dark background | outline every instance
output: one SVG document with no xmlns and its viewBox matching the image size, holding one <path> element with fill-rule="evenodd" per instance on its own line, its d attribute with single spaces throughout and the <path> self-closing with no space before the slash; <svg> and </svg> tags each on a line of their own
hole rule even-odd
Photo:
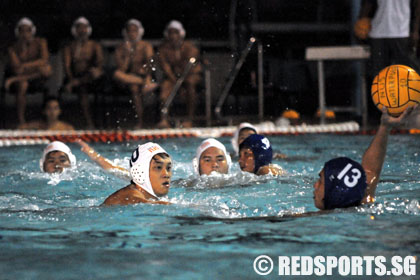
<svg viewBox="0 0 420 280">
<path fill-rule="evenodd" d="M 266 113 L 268 118 L 273 119 L 279 116 L 283 109 L 292 108 L 312 118 L 317 106 L 316 63 L 304 61 L 305 48 L 309 46 L 321 46 L 348 45 L 354 43 L 352 31 L 355 16 L 358 12 L 359 0 L 232 0 L 208 0 L 204 1 L 192 0 L 150 0 L 146 1 L 132 0 L 115 1 L 107 0 L 85 1 L 77 0 L 2 0 L 0 4 L 0 49 L 5 62 L 7 47 L 15 40 L 14 29 L 17 21 L 24 16 L 31 18 L 37 28 L 37 35 L 47 38 L 50 52 L 55 55 L 71 38 L 70 29 L 74 20 L 80 16 L 88 18 L 93 28 L 92 38 L 100 41 L 121 38 L 121 30 L 127 20 L 134 17 L 141 21 L 145 29 L 144 40 L 160 40 L 166 24 L 173 19 L 181 21 L 186 29 L 187 37 L 199 44 L 202 55 L 225 53 L 237 58 L 250 36 L 256 36 L 264 45 L 264 77 L 266 100 Z M 328 105 L 349 105 L 355 88 L 355 72 L 352 62 L 328 62 L 326 67 Z M 256 89 L 249 86 L 249 72 L 256 68 L 256 53 L 253 49 L 232 90 L 233 102 L 228 109 L 235 114 L 255 114 L 255 101 L 245 96 L 256 96 Z M 212 92 L 215 97 L 221 92 Z"/>
<path fill-rule="evenodd" d="M 120 38 L 123 25 L 130 18 L 137 18 L 143 23 L 145 30 L 144 39 L 160 39 L 165 26 L 171 19 L 176 19 L 182 22 L 187 32 L 187 37 L 199 40 L 229 40 L 229 23 L 231 19 L 232 1 L 226 0 L 197 1 L 191 0 L 150 0 L 146 1 L 132 0 L 115 1 L 107 0 L 96 1 L 66 0 L 2 0 L 0 4 L 1 17 L 0 22 L 1 47 L 4 49 L 14 38 L 13 30 L 17 21 L 24 16 L 31 18 L 37 27 L 37 34 L 47 38 L 52 52 L 57 51 L 64 41 L 71 39 L 70 30 L 73 21 L 80 16 L 84 16 L 89 19 L 93 27 L 92 39 Z M 331 33 L 331 29 L 298 31 L 299 26 L 285 27 L 282 32 L 262 32 L 258 34 L 267 44 L 280 45 L 283 50 L 291 51 L 309 45 L 342 44 L 349 43 L 351 38 L 351 0 L 334 1 L 328 0 L 260 0 L 256 1 L 244 0 L 238 1 L 236 16 L 233 20 L 237 23 L 259 23 L 264 22 L 279 23 L 295 23 L 313 25 L 322 24 L 326 27 L 341 24 L 340 30 Z"/>
</svg>

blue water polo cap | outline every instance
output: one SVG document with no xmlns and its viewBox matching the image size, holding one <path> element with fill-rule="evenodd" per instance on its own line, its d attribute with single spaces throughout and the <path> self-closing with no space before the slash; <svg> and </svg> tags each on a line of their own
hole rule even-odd
<svg viewBox="0 0 420 280">
<path fill-rule="evenodd" d="M 245 139 L 240 145 L 239 150 L 245 147 L 247 147 L 251 149 L 254 155 L 255 163 L 254 173 L 256 174 L 260 167 L 270 164 L 272 161 L 272 150 L 271 145 L 268 139 L 262 135 L 256 134 L 252 134 Z"/>
<path fill-rule="evenodd" d="M 361 202 L 365 195 L 367 185 L 365 172 L 362 166 L 358 163 L 346 157 L 340 157 L 327 161 L 324 166 L 325 186 L 324 205 L 325 209 L 343 208 L 360 205 Z"/>
</svg>

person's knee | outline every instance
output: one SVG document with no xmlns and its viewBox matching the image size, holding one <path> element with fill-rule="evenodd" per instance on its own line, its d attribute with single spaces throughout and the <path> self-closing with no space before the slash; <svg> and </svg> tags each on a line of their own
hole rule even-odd
<svg viewBox="0 0 420 280">
<path fill-rule="evenodd" d="M 43 77 L 47 77 L 51 76 L 52 72 L 52 68 L 51 65 L 47 64 L 47 65 L 40 67 L 40 72 Z"/>
<path fill-rule="evenodd" d="M 139 85 L 131 84 L 129 87 L 130 92 L 134 95 L 136 95 L 140 94 L 140 87 Z"/>
<path fill-rule="evenodd" d="M 186 83 L 184 87 L 189 97 L 195 96 L 196 88 L 196 84 L 194 83 Z"/>
<path fill-rule="evenodd" d="M 79 95 L 79 99 L 81 104 L 86 104 L 88 102 L 89 98 L 87 93 L 85 92 L 80 92 Z"/>
<path fill-rule="evenodd" d="M 125 73 L 120 70 L 116 70 L 116 72 L 115 70 L 112 76 L 113 79 L 118 82 L 121 82 L 121 79 L 123 78 L 121 78 L 124 74 Z"/>
<path fill-rule="evenodd" d="M 29 86 L 29 82 L 25 80 L 26 81 L 20 81 L 16 82 L 17 90 L 18 88 L 18 94 L 25 94 Z"/>
<path fill-rule="evenodd" d="M 160 99 L 164 101 L 165 100 L 168 98 L 173 87 L 173 84 L 166 80 L 167 81 L 163 81 L 160 86 L 161 90 L 160 91 Z"/>
</svg>

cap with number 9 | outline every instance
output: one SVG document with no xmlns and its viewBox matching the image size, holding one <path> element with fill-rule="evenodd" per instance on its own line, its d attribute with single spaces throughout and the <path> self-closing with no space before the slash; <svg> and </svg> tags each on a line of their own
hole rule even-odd
<svg viewBox="0 0 420 280">
<path fill-rule="evenodd" d="M 326 162 L 324 166 L 325 182 L 324 209 L 344 208 L 359 205 L 364 197 L 367 185 L 365 172 L 362 166 L 358 163 L 346 157 L 339 157 Z"/>
</svg>

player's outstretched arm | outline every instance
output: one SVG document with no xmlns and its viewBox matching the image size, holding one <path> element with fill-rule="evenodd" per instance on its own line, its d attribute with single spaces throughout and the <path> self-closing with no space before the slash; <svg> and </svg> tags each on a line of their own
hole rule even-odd
<svg viewBox="0 0 420 280">
<path fill-rule="evenodd" d="M 407 108 L 399 117 L 393 117 L 388 114 L 386 108 L 383 108 L 382 111 L 381 122 L 379 126 L 376 134 L 368 148 L 365 152 L 362 159 L 362 165 L 366 173 L 367 181 L 367 188 L 365 198 L 365 202 L 369 202 L 374 198 L 376 187 L 378 182 L 385 158 L 387 148 L 388 136 L 390 130 L 394 127 L 402 126 L 406 122 L 408 117 L 414 110 L 418 110 L 419 106 Z"/>
<path fill-rule="evenodd" d="M 126 169 L 120 166 L 115 165 L 109 160 L 105 158 L 99 154 L 91 147 L 85 142 L 83 140 L 79 139 L 75 142 L 81 146 L 81 151 L 85 153 L 85 154 L 89 156 L 89 158 L 95 162 L 104 169 L 108 171 L 113 170 L 118 170 L 126 172 L 128 172 Z"/>
</svg>

